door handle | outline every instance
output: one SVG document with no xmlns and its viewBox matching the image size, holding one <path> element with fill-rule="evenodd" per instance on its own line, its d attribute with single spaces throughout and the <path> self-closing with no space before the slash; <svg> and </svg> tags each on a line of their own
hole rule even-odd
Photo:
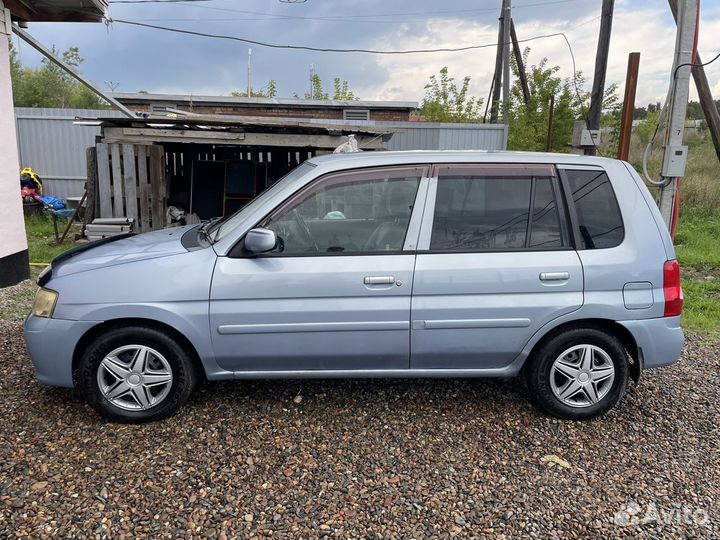
<svg viewBox="0 0 720 540">
<path fill-rule="evenodd" d="M 568 280 L 570 276 L 568 272 L 541 272 L 538 278 L 542 281 L 559 281 Z"/>
<path fill-rule="evenodd" d="M 365 285 L 391 285 L 395 283 L 395 279 L 394 276 L 366 276 L 363 281 Z"/>
</svg>

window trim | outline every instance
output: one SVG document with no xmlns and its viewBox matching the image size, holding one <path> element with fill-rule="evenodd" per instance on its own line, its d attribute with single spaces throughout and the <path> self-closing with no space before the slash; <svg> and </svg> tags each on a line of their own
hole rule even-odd
<svg viewBox="0 0 720 540">
<path fill-rule="evenodd" d="M 563 193 L 563 198 L 567 206 L 569 215 L 574 247 L 577 251 L 593 251 L 610 249 L 614 249 L 622 245 L 625 241 L 627 237 L 627 230 L 622 209 L 610 176 L 604 168 L 588 166 L 586 167 L 574 166 L 576 167 L 559 167 L 558 170 L 561 182 Z M 580 232 L 579 225 L 579 218 L 576 206 L 572 196 L 572 190 L 569 184 L 569 179 L 567 175 L 567 171 L 578 171 L 591 173 L 595 172 L 605 174 L 608 180 L 615 202 L 623 229 L 623 235 L 619 242 L 614 246 L 599 248 L 592 248 L 584 247 L 584 241 Z"/>
<path fill-rule="evenodd" d="M 452 254 L 475 253 L 506 253 L 567 251 L 575 249 L 568 233 L 568 224 L 565 220 L 565 206 L 562 197 L 555 165 L 551 164 L 499 163 L 497 164 L 439 164 L 433 165 L 432 170 L 420 237 L 418 243 L 417 254 Z M 449 176 L 448 172 L 461 170 L 466 175 L 475 174 L 479 176 L 487 176 L 501 174 L 505 177 L 528 177 L 532 179 L 531 186 L 530 203 L 525 246 L 520 248 L 477 249 L 457 250 L 430 249 L 434 219 L 438 183 L 443 181 L 439 178 L 439 173 Z M 551 249 L 545 248 L 527 247 L 527 242 L 531 229 L 531 221 L 534 208 L 535 178 L 546 178 L 550 180 L 560 228 L 562 245 Z M 538 171 L 540 175 L 530 174 Z"/>
<path fill-rule="evenodd" d="M 331 171 L 315 178 L 293 193 L 263 216 L 241 236 L 228 253 L 227 257 L 234 258 L 294 258 L 317 257 L 368 256 L 409 254 L 414 253 L 416 249 L 408 249 L 408 239 L 414 224 L 418 229 L 420 225 L 414 217 L 419 212 L 421 216 L 424 211 L 427 192 L 427 183 L 430 165 L 421 163 L 417 164 L 400 164 Z M 334 177 L 346 176 L 362 174 L 371 174 L 376 171 L 389 171 L 387 170 L 408 171 L 417 171 L 419 181 L 414 204 L 408 223 L 402 249 L 389 251 L 326 252 L 299 254 L 269 253 L 253 253 L 246 251 L 244 247 L 245 237 L 248 231 L 261 226 L 275 215 L 293 204 L 298 199 L 316 188 L 318 184 Z M 412 233 L 418 235 L 417 231 Z M 417 245 L 417 240 L 413 243 Z"/>
</svg>

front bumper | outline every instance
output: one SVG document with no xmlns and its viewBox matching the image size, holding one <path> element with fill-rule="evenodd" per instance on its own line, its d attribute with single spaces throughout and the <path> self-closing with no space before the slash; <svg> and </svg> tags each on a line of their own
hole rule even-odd
<svg viewBox="0 0 720 540">
<path fill-rule="evenodd" d="M 24 336 L 28 351 L 34 366 L 36 378 L 42 383 L 53 386 L 66 387 L 73 387 L 72 360 L 76 346 L 81 337 L 91 328 L 101 321 L 75 321 L 31 316 L 26 319 L 24 329 Z"/>
<path fill-rule="evenodd" d="M 625 321 L 617 321 L 630 331 L 642 353 L 644 364 L 644 368 L 649 369 L 671 365 L 680 358 L 686 340 L 680 325 L 681 317 L 660 318 Z"/>
</svg>

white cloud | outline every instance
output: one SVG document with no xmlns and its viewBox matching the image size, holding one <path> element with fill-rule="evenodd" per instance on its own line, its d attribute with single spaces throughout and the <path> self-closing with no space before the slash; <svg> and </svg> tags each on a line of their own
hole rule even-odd
<svg viewBox="0 0 720 540">
<path fill-rule="evenodd" d="M 665 100 L 673 57 L 676 30 L 667 8 L 632 8 L 628 2 L 617 3 L 613 25 L 606 84 L 617 83 L 622 98 L 629 52 L 641 51 L 640 69 L 636 105 Z M 452 75 L 459 79 L 466 75 L 472 76 L 472 92 L 479 96 L 487 96 L 494 67 L 495 49 L 490 48 L 464 52 L 389 56 L 378 57 L 377 64 L 388 72 L 388 79 L 381 84 L 358 88 L 359 94 L 369 99 L 422 99 L 423 88 L 430 75 L 436 74 L 444 66 L 448 66 Z M 376 41 L 376 46 L 391 49 L 432 48 L 495 42 L 497 34 L 497 27 L 458 19 L 429 21 L 422 35 L 403 29 L 397 30 Z M 586 91 L 591 88 L 600 20 L 586 15 L 575 20 L 538 21 L 516 22 L 519 39 L 561 31 L 566 33 L 575 55 L 577 69 L 584 73 L 586 80 Z M 572 74 L 572 62 L 567 46 L 561 35 L 532 41 L 520 45 L 531 47 L 530 63 L 534 64 L 546 56 L 550 65 L 560 65 L 560 75 L 569 78 Z M 707 62 L 717 51 L 717 41 L 714 37 L 720 35 L 720 19 L 702 20 L 699 45 Z M 715 97 L 720 98 L 720 60 L 706 68 L 711 86 L 714 85 Z M 691 83 L 691 97 L 696 98 L 695 88 Z"/>
</svg>

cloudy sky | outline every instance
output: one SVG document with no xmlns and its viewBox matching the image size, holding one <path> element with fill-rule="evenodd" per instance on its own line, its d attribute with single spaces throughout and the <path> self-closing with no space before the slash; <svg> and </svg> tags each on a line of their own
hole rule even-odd
<svg viewBox="0 0 720 540">
<path fill-rule="evenodd" d="M 110 1 L 109 17 L 275 43 L 337 48 L 368 48 L 389 50 L 452 47 L 491 43 L 496 40 L 500 0 L 366 0 L 359 2 L 316 0 L 288 4 L 280 0 L 226 0 L 123 3 Z M 130 26 L 116 22 L 112 24 L 32 24 L 29 31 L 45 44 L 62 50 L 77 45 L 85 59 L 82 69 L 97 84 L 119 83 L 117 91 L 129 92 L 140 91 L 205 95 L 228 95 L 232 90 L 247 88 L 247 44 Z M 386 56 L 356 53 L 346 54 L 285 50 L 252 46 L 253 82 L 256 88 L 275 78 L 281 98 L 308 92 L 310 63 L 329 87 L 334 76 L 349 80 L 351 89 L 364 99 L 421 100 L 427 78 L 446 65 L 457 79 L 469 74 L 474 95 L 487 96 L 494 63 L 494 48 L 463 52 Z M 666 0 L 616 0 L 607 81 L 623 86 L 628 52 L 642 52 L 637 105 L 663 100 L 668 83 L 675 37 L 675 27 Z M 584 71 L 590 90 L 599 22 L 601 0 L 514 0 L 513 16 L 520 40 L 561 31 L 567 35 L 576 56 L 578 70 Z M 699 49 L 705 62 L 720 51 L 720 0 L 702 0 Z M 551 65 L 560 65 L 562 76 L 572 75 L 571 58 L 565 41 L 560 36 L 529 41 L 531 65 L 546 57 Z M 715 97 L 720 99 L 720 59 L 706 69 Z M 22 63 L 37 66 L 40 57 L 26 45 L 19 45 Z"/>
</svg>

